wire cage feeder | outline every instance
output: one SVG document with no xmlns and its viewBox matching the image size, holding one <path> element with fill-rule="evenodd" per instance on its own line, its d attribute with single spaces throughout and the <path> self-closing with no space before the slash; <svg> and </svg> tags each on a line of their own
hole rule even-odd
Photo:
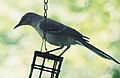
<svg viewBox="0 0 120 78">
<path fill-rule="evenodd" d="M 50 74 L 49 78 L 58 78 L 60 72 L 61 64 L 62 66 L 63 57 L 58 56 L 51 54 L 41 52 L 37 51 L 35 51 L 32 64 L 31 66 L 30 75 L 29 73 L 29 78 L 32 78 L 33 70 L 35 69 L 40 71 L 39 74 L 39 78 L 46 78 L 44 77 L 43 76 L 42 74 L 45 72 L 51 73 Z M 47 66 L 46 67 L 46 62 L 50 62 L 48 61 L 53 61 L 53 63 L 51 67 Z M 41 60 L 39 59 L 42 63 L 41 62 L 41 66 L 40 64 L 36 64 L 37 57 L 42 58 Z"/>
</svg>

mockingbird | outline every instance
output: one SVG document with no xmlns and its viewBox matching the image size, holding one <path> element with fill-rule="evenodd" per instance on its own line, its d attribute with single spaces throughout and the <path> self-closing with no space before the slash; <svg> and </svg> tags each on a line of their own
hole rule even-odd
<svg viewBox="0 0 120 78">
<path fill-rule="evenodd" d="M 45 37 L 44 36 L 43 32 L 46 31 L 46 36 L 45 34 L 46 40 L 46 41 L 50 43 L 51 44 L 58 46 L 60 46 L 60 47 L 53 50 L 47 51 L 50 52 L 61 49 L 65 46 L 67 46 L 67 48 L 59 55 L 61 56 L 66 50 L 70 48 L 71 45 L 73 45 L 77 44 L 82 45 L 86 47 L 95 53 L 104 58 L 107 59 L 111 60 L 117 63 L 118 64 L 120 64 L 120 62 L 119 62 L 109 55 L 97 48 L 90 44 L 89 43 L 89 38 L 83 35 L 74 29 L 71 28 L 65 25 L 51 19 L 47 18 L 46 21 L 46 26 L 44 22 L 45 21 L 44 17 L 35 13 L 29 12 L 25 14 L 21 19 L 19 23 L 20 24 L 17 24 L 14 28 L 14 29 L 20 26 L 25 25 L 29 25 L 31 26 L 38 32 L 41 37 Z"/>
</svg>

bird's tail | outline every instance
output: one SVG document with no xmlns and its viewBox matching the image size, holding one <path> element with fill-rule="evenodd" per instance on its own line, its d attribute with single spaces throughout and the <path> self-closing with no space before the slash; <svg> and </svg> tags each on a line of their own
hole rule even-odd
<svg viewBox="0 0 120 78">
<path fill-rule="evenodd" d="M 119 62 L 115 59 L 109 55 L 97 48 L 87 42 L 83 41 L 80 41 L 80 45 L 82 42 L 83 45 L 98 55 L 106 59 L 112 60 L 118 64 L 120 64 L 120 62 Z"/>
</svg>

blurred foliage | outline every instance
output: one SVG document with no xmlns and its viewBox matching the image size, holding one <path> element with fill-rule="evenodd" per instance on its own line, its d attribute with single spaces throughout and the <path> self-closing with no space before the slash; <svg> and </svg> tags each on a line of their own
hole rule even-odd
<svg viewBox="0 0 120 78">
<path fill-rule="evenodd" d="M 114 71 L 112 77 L 113 78 L 120 78 L 120 69 L 118 68 L 117 70 L 116 68 L 112 71 Z"/>
<path fill-rule="evenodd" d="M 91 43 L 98 47 L 107 53 L 113 56 L 117 59 L 120 60 L 120 54 L 119 52 L 120 44 L 120 1 L 118 0 L 49 0 L 49 4 L 48 17 L 60 22 L 75 29 L 91 39 L 90 42 Z M 0 61 L 0 77 L 3 78 L 27 78 L 29 74 L 29 71 L 32 60 L 33 54 L 35 50 L 39 50 L 40 48 L 41 43 L 41 39 L 37 33 L 32 27 L 28 26 L 24 26 L 19 28 L 15 30 L 13 29 L 15 25 L 19 22 L 20 18 L 26 13 L 31 11 L 39 14 L 43 15 L 44 10 L 43 9 L 43 0 L 0 0 L 0 6 L 1 4 L 0 11 Z M 119 78 L 120 74 L 120 69 L 118 69 L 119 66 L 113 62 L 105 60 L 101 58 L 85 48 L 77 45 L 75 45 L 70 48 L 64 55 L 65 57 L 64 62 L 62 66 L 62 71 L 60 75 L 60 78 Z M 51 49 L 56 47 L 48 44 L 48 49 Z M 111 70 L 115 68 L 114 72 Z"/>
</svg>

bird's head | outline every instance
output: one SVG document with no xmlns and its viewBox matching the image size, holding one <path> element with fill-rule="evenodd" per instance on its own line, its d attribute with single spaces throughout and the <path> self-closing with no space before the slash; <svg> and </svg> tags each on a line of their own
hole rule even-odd
<svg viewBox="0 0 120 78">
<path fill-rule="evenodd" d="M 32 19 L 33 21 L 36 17 L 40 17 L 38 16 L 40 15 L 30 12 L 28 13 L 27 13 L 22 17 L 20 21 L 14 28 L 14 29 L 20 26 L 25 25 L 31 25 Z"/>
</svg>

